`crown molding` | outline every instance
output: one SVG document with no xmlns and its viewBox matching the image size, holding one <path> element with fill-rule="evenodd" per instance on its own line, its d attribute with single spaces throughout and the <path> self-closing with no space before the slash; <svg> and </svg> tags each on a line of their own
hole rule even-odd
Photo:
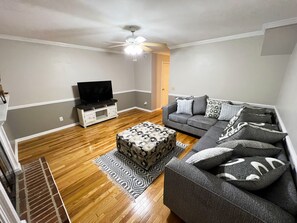
<svg viewBox="0 0 297 223">
<path fill-rule="evenodd" d="M 232 40 L 244 38 L 251 37 L 260 36 L 264 35 L 264 31 L 262 29 L 261 31 L 257 31 L 245 33 L 233 35 L 222 37 L 210 39 L 200 41 L 190 42 L 188 43 L 171 46 L 169 48 L 170 50 L 174 49 L 187 47 L 194 46 L 202 45 L 207 44 L 220 42 Z"/>
<path fill-rule="evenodd" d="M 297 24 L 297 16 L 292 18 L 286 19 L 268 23 L 264 23 L 262 26 L 262 30 L 238 34 L 227 36 L 197 41 L 181 44 L 169 46 L 168 47 L 170 50 L 175 49 L 193 46 L 195 46 L 213 43 L 226 41 L 238 39 L 251 37 L 260 36 L 264 35 L 266 29 L 275 28 L 288 25 Z M 124 52 L 109 50 L 101 48 L 85 46 L 60 42 L 51 41 L 31 38 L 17 36 L 2 34 L 0 34 L 0 39 L 9 40 L 32 43 L 48 45 L 63 47 L 79 49 L 94 51 L 101 52 L 106 52 L 118 54 L 124 54 Z M 158 53 L 159 54 L 167 55 L 167 53 L 162 53 Z"/>
<path fill-rule="evenodd" d="M 290 25 L 297 24 L 297 17 L 293 17 L 293 18 L 281 20 L 273 22 L 263 24 L 262 28 L 263 30 L 267 29 L 276 28 L 278 27 Z"/>
<path fill-rule="evenodd" d="M 264 35 L 266 29 L 275 28 L 288 25 L 297 24 L 297 17 L 293 17 L 293 18 L 286 19 L 268 23 L 263 24 L 262 26 L 262 30 L 233 35 L 222 37 L 210 39 L 199 41 L 191 42 L 183 44 L 176 45 L 170 46 L 169 47 L 170 50 L 175 49 L 193 46 L 208 44 L 213 43 L 226 41 L 238 39 L 251 37 L 260 36 Z"/>
<path fill-rule="evenodd" d="M 24 42 L 39 44 L 55 46 L 70 48 L 87 50 L 91 51 L 104 52 L 119 54 L 125 54 L 122 52 L 107 50 L 102 48 L 92 47 L 80 45 L 66 43 L 60 42 L 51 41 L 38 39 L 24 37 L 9 35 L 4 34 L 0 34 L 0 39 L 17 41 Z"/>
</svg>

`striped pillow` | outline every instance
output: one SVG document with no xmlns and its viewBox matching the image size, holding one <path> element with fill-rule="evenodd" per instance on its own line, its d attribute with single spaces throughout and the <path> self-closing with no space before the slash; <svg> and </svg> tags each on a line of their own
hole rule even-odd
<svg viewBox="0 0 297 223">
<path fill-rule="evenodd" d="M 232 119 L 239 111 L 242 107 L 242 105 L 232 105 L 227 103 L 223 103 L 221 109 L 220 114 L 218 120 L 224 120 L 228 121 Z"/>
<path fill-rule="evenodd" d="M 175 113 L 180 114 L 187 114 L 192 115 L 192 109 L 193 99 L 189 100 L 185 100 L 187 99 L 183 100 L 177 100 L 177 112 Z"/>
</svg>

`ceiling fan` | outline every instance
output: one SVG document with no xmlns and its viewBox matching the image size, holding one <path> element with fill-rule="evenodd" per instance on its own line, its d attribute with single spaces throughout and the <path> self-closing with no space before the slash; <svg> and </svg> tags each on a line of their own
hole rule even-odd
<svg viewBox="0 0 297 223">
<path fill-rule="evenodd" d="M 140 27 L 136 26 L 127 26 L 123 28 L 131 32 L 131 35 L 126 38 L 125 42 L 117 42 L 116 41 L 117 45 L 110 46 L 110 48 L 123 47 L 126 54 L 130 55 L 135 56 L 142 54 L 143 50 L 145 52 L 152 52 L 156 50 L 159 51 L 164 50 L 168 50 L 167 44 L 163 43 L 158 43 L 146 42 L 145 38 L 141 36 L 135 36 L 134 32 L 140 29 Z"/>
</svg>

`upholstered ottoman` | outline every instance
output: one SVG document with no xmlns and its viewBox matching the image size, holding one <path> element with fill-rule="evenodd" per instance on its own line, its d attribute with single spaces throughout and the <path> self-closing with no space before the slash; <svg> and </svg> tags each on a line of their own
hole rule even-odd
<svg viewBox="0 0 297 223">
<path fill-rule="evenodd" d="M 165 127 L 148 122 L 144 122 L 117 134 L 116 138 L 117 146 L 118 151 L 120 152 L 142 167 L 147 170 L 156 163 L 176 146 L 176 131 Z"/>
</svg>

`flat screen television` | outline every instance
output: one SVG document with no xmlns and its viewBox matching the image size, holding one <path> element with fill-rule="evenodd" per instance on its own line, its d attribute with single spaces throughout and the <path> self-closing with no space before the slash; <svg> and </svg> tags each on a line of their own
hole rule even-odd
<svg viewBox="0 0 297 223">
<path fill-rule="evenodd" d="M 109 100 L 113 98 L 112 83 L 111 81 L 96 81 L 92 82 L 79 82 L 77 83 L 80 97 L 82 103 L 85 104 L 90 104 L 99 102 Z"/>
</svg>

